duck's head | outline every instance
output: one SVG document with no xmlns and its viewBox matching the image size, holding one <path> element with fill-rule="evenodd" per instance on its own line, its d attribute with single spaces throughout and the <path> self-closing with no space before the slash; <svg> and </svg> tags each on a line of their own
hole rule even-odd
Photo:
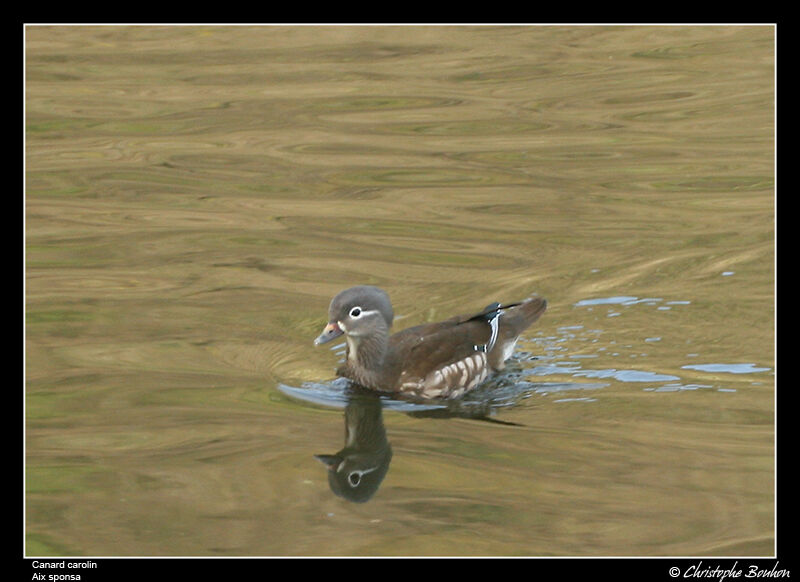
<svg viewBox="0 0 800 582">
<path fill-rule="evenodd" d="M 373 286 L 362 285 L 346 289 L 335 296 L 330 304 L 328 322 L 320 335 L 314 341 L 314 345 L 320 345 L 328 342 L 344 334 L 349 338 L 356 340 L 360 338 L 387 333 L 392 324 L 393 318 L 393 309 L 388 295 L 385 291 Z"/>
</svg>

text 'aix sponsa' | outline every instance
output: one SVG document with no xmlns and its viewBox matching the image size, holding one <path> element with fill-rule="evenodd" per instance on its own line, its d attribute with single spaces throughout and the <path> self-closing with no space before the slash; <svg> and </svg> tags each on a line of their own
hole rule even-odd
<svg viewBox="0 0 800 582">
<path fill-rule="evenodd" d="M 318 346 L 344 334 L 347 343 L 346 360 L 337 373 L 364 387 L 386 392 L 399 392 L 424 398 L 457 397 L 479 385 L 495 372 L 503 369 L 504 363 L 512 354 L 519 335 L 540 317 L 546 308 L 546 301 L 539 297 L 531 297 L 521 302 L 504 306 L 496 302 L 477 314 L 454 317 L 441 322 L 418 325 L 390 335 L 389 331 L 394 317 L 393 309 L 387 293 L 374 286 L 357 286 L 343 291 L 334 297 L 329 308 L 329 322 L 314 343 Z"/>
</svg>

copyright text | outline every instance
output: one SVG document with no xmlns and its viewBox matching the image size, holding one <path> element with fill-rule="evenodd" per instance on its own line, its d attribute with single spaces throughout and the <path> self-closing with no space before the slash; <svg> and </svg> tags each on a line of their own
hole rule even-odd
<svg viewBox="0 0 800 582">
<path fill-rule="evenodd" d="M 714 579 L 720 582 L 727 579 L 748 578 L 787 578 L 791 576 L 788 569 L 781 568 L 778 561 L 770 568 L 753 564 L 739 566 L 738 561 L 734 562 L 731 567 L 707 566 L 701 561 L 682 569 L 676 566 L 669 567 L 669 575 L 673 578 L 688 578 Z"/>
</svg>

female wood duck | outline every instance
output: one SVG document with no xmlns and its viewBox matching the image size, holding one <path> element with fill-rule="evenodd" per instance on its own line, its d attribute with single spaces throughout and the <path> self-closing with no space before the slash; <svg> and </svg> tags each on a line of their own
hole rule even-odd
<svg viewBox="0 0 800 582">
<path fill-rule="evenodd" d="M 329 308 L 329 322 L 314 343 L 320 345 L 344 334 L 347 344 L 346 361 L 336 372 L 362 386 L 383 392 L 394 392 L 425 398 L 455 398 L 474 388 L 495 372 L 503 369 L 504 363 L 512 354 L 519 335 L 540 317 L 546 308 L 546 301 L 539 297 L 531 297 L 519 303 L 503 306 L 496 302 L 475 315 L 457 316 L 441 322 L 418 325 L 390 335 L 389 331 L 393 321 L 393 308 L 386 292 L 374 286 L 357 286 L 343 291 L 334 297 Z"/>
</svg>

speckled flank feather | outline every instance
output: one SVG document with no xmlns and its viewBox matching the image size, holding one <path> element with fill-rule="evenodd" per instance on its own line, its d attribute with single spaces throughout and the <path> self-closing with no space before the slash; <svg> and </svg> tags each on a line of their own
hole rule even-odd
<svg viewBox="0 0 800 582">
<path fill-rule="evenodd" d="M 434 370 L 427 374 L 424 378 L 413 381 L 404 381 L 401 375 L 401 390 L 413 392 L 417 396 L 424 398 L 455 398 L 472 389 L 485 380 L 490 373 L 486 352 L 478 351 L 467 357 Z"/>
</svg>

